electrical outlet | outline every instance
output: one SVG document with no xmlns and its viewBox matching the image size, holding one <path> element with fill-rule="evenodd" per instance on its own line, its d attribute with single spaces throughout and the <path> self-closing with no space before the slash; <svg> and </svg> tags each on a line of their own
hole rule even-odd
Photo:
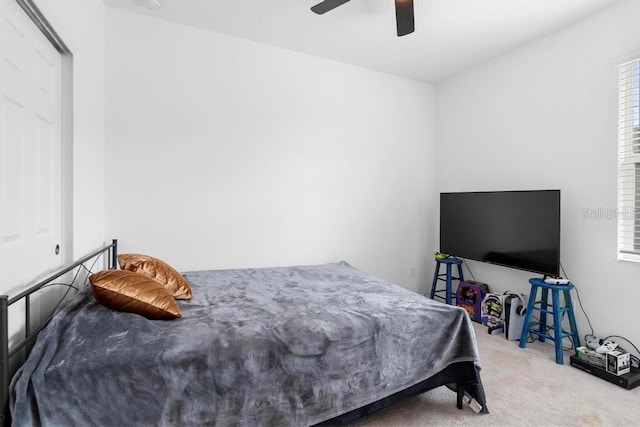
<svg viewBox="0 0 640 427">
<path fill-rule="evenodd" d="M 412 266 L 409 270 L 409 277 L 411 278 L 415 278 L 416 276 L 416 268 Z"/>
</svg>

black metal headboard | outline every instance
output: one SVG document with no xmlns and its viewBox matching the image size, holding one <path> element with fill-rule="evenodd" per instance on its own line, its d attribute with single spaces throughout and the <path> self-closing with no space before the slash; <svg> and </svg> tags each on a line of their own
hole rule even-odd
<svg viewBox="0 0 640 427">
<path fill-rule="evenodd" d="M 32 295 L 46 287 L 54 285 L 63 285 L 71 288 L 78 279 L 79 274 L 75 274 L 70 283 L 60 283 L 54 282 L 73 270 L 86 272 L 80 282 L 86 283 L 86 279 L 98 262 L 102 257 L 102 269 L 113 269 L 117 267 L 117 240 L 113 239 L 111 243 L 96 250 L 77 260 L 68 266 L 64 266 L 47 277 L 37 282 L 15 296 L 0 295 L 0 425 L 9 425 L 9 391 L 10 381 L 14 373 L 10 366 L 11 359 L 23 350 L 27 356 L 38 334 L 52 318 L 54 313 L 50 313 L 44 321 L 34 327 L 32 324 L 30 307 Z M 19 343 L 9 348 L 9 306 L 20 301 L 24 301 L 25 312 L 24 321 L 24 336 Z M 87 267 L 90 263 L 92 267 Z"/>
</svg>

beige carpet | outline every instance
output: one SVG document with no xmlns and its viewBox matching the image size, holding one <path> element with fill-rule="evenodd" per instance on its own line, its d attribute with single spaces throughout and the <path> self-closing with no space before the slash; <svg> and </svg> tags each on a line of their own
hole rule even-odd
<svg viewBox="0 0 640 427">
<path fill-rule="evenodd" d="M 476 414 L 467 405 L 461 411 L 455 407 L 456 395 L 444 386 L 410 399 L 359 422 L 351 427 L 366 427 L 454 425 L 469 426 L 640 426 L 640 387 L 630 391 L 583 372 L 569 365 L 569 352 L 565 352 L 565 366 L 555 364 L 554 348 L 551 344 L 537 342 L 530 344 L 524 349 L 519 348 L 517 341 L 506 341 L 502 333 L 487 334 L 486 327 L 474 322 L 481 359 L 482 369 L 481 373 L 490 414 Z"/>
</svg>

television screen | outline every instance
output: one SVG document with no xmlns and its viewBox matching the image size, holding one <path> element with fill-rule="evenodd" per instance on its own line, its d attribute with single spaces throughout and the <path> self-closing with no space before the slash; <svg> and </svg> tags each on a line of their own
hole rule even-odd
<svg viewBox="0 0 640 427">
<path fill-rule="evenodd" d="M 534 191 L 464 192 L 440 194 L 440 252 L 458 257 L 491 263 L 553 276 L 559 276 L 560 250 L 560 190 L 540 190 Z"/>
</svg>

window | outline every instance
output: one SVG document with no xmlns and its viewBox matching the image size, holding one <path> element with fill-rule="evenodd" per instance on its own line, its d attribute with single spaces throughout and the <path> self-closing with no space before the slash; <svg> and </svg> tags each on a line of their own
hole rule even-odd
<svg viewBox="0 0 640 427">
<path fill-rule="evenodd" d="M 618 117 L 619 129 L 618 133 L 619 145 L 618 168 L 618 259 L 640 261 L 640 58 L 632 61 L 624 63 L 619 66 L 619 104 Z"/>
</svg>

